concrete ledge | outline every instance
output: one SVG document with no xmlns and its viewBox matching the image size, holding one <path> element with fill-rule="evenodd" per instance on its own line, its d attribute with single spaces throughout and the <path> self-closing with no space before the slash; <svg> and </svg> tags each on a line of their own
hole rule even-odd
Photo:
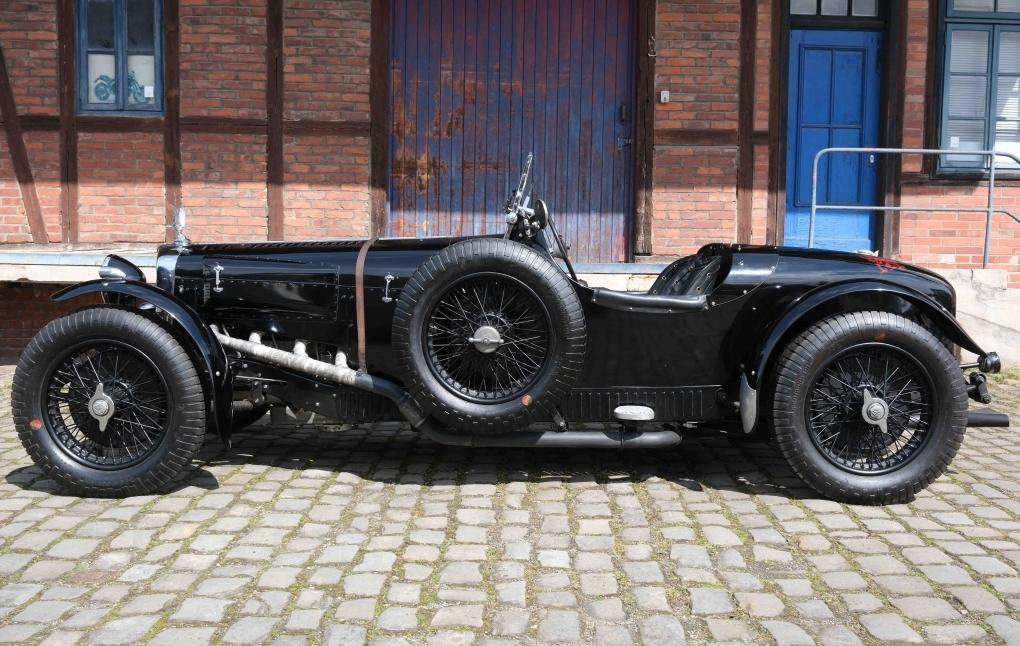
<svg viewBox="0 0 1020 646">
<path fill-rule="evenodd" d="M 1005 367 L 1020 367 L 1020 290 L 1007 288 L 1009 276 L 1005 270 L 987 269 L 967 270 L 940 270 L 941 274 L 950 281 L 957 293 L 957 317 L 964 328 L 984 350 L 998 352 L 1003 361 Z"/>
<path fill-rule="evenodd" d="M 155 281 L 155 246 L 147 247 L 112 247 L 68 248 L 53 249 L 51 245 L 21 245 L 0 249 L 0 282 L 74 283 L 98 278 L 97 271 L 105 257 L 112 253 L 119 254 L 142 269 L 149 281 Z"/>
</svg>

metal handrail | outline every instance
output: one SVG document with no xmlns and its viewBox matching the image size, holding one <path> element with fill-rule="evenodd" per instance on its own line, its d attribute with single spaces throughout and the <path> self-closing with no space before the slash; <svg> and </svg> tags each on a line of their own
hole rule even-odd
<svg viewBox="0 0 1020 646">
<path fill-rule="evenodd" d="M 815 220 L 818 210 L 859 211 L 927 212 L 986 213 L 986 217 L 983 256 L 983 267 L 987 268 L 989 261 L 992 219 L 995 213 L 1006 214 L 1019 224 L 1020 217 L 1012 211 L 996 207 L 994 200 L 995 178 L 996 170 L 995 157 L 1009 158 L 1020 166 L 1020 157 L 1010 153 L 990 150 L 984 151 L 969 151 L 933 149 L 829 147 L 821 150 L 814 156 L 812 178 L 812 195 L 808 237 L 808 248 L 814 247 Z M 988 161 L 989 174 L 987 206 L 983 208 L 951 207 L 922 207 L 880 206 L 817 204 L 817 197 L 819 160 L 824 156 L 833 153 L 945 155 L 951 154 L 983 157 Z"/>
</svg>

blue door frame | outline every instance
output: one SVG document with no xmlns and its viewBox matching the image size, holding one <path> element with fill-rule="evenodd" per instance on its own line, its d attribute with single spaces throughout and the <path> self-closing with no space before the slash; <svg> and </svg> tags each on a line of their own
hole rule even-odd
<svg viewBox="0 0 1020 646">
<path fill-rule="evenodd" d="M 795 29 L 790 32 L 788 124 L 786 188 L 785 246 L 807 246 L 811 199 L 813 162 L 817 151 L 829 147 L 877 147 L 879 143 L 881 32 L 873 31 Z M 819 162 L 818 203 L 838 205 L 877 205 L 878 161 L 869 155 L 829 154 Z M 815 247 L 848 251 L 876 250 L 876 215 L 872 213 L 833 210 L 817 212 L 815 229 Z"/>
</svg>

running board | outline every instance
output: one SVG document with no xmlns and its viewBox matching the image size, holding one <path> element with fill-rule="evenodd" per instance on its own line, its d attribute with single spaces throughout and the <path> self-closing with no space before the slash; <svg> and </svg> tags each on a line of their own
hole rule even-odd
<svg viewBox="0 0 1020 646">
<path fill-rule="evenodd" d="M 523 431 L 494 435 L 456 434 L 440 431 L 432 424 L 427 423 L 418 427 L 423 435 L 440 444 L 480 448 L 487 447 L 513 448 L 520 447 L 602 449 L 651 449 L 666 448 L 679 445 L 683 436 L 673 431 L 626 432 L 612 431 Z"/>
<path fill-rule="evenodd" d="M 1010 426 L 1010 421 L 1007 414 L 1000 413 L 987 409 L 975 410 L 968 411 L 967 418 L 967 427 L 971 428 L 976 427 L 986 427 L 1005 428 Z"/>
</svg>

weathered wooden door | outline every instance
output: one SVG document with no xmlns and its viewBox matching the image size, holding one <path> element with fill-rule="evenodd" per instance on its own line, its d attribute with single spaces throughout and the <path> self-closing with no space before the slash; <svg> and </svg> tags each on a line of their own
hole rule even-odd
<svg viewBox="0 0 1020 646">
<path fill-rule="evenodd" d="M 618 262 L 626 259 L 633 200 L 634 0 L 476 0 L 392 0 L 389 234 L 396 236 L 470 235 L 505 231 L 502 208 L 528 152 L 534 152 L 534 196 L 545 199 L 578 262 Z"/>
</svg>

